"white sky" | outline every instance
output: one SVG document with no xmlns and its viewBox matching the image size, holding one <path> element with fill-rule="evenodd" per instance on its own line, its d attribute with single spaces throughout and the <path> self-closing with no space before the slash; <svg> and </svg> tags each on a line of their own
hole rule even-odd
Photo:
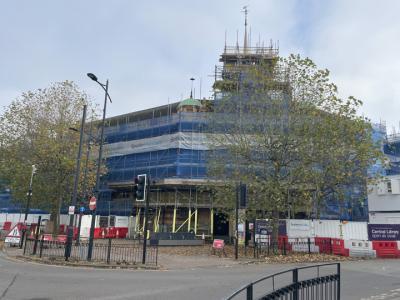
<svg viewBox="0 0 400 300">
<path fill-rule="evenodd" d="M 260 33 L 262 41 L 279 40 L 281 55 L 296 53 L 312 58 L 319 67 L 329 69 L 343 96 L 352 95 L 365 101 L 361 112 L 374 121 L 386 121 L 390 132 L 393 125 L 399 128 L 400 114 L 400 1 L 394 0 L 377 1 L 369 0 L 297 0 L 219 0 L 186 1 L 170 0 L 139 1 L 123 0 L 59 0 L 21 1 L 3 1 L 0 11 L 0 106 L 4 107 L 22 92 L 48 86 L 52 81 L 73 80 L 99 103 L 103 101 L 103 91 L 85 76 L 87 72 L 93 72 L 103 81 L 110 79 L 110 93 L 114 101 L 108 108 L 108 117 L 168 103 L 177 101 L 188 96 L 190 89 L 190 76 L 195 78 L 196 96 L 199 96 L 199 82 L 202 77 L 202 96 L 210 96 L 213 71 L 224 45 L 225 29 L 228 34 L 228 43 L 235 45 L 237 28 L 242 42 L 243 30 L 243 5 L 249 5 L 249 23 L 252 33 L 252 45 L 257 41 Z"/>
</svg>

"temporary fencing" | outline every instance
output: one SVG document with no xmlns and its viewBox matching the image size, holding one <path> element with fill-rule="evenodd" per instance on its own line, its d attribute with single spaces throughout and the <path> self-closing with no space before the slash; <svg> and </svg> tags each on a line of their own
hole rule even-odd
<svg viewBox="0 0 400 300">
<path fill-rule="evenodd" d="M 257 257 L 273 255 L 277 254 L 286 255 L 292 253 L 318 253 L 333 254 L 333 239 L 328 238 L 324 239 L 308 238 L 290 238 L 282 236 L 278 238 L 278 242 L 273 242 L 269 235 L 261 241 L 256 241 L 256 246 L 257 250 L 256 253 Z"/>
</svg>

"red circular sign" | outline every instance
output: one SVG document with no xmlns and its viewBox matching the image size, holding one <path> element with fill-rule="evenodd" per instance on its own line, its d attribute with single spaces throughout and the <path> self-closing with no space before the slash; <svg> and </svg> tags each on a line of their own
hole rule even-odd
<svg viewBox="0 0 400 300">
<path fill-rule="evenodd" d="M 94 210 L 96 207 L 96 201 L 97 201 L 96 197 L 92 196 L 89 201 L 89 208 L 90 210 Z"/>
</svg>

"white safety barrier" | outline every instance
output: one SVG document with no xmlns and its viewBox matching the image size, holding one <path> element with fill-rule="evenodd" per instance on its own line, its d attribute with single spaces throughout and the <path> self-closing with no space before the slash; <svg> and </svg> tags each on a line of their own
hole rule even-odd
<svg viewBox="0 0 400 300">
<path fill-rule="evenodd" d="M 372 242 L 367 240 L 344 240 L 345 248 L 349 249 L 349 256 L 352 257 L 376 257 L 376 251 L 372 249 L 374 248 L 372 246 Z"/>
<path fill-rule="evenodd" d="M 297 239 L 293 239 L 289 240 L 290 245 L 291 243 L 292 251 L 297 252 L 303 252 L 310 253 L 308 252 L 315 253 L 319 253 L 319 246 L 315 245 L 315 241 L 314 238 L 295 238 Z M 309 243 L 310 240 L 310 245 Z"/>
</svg>

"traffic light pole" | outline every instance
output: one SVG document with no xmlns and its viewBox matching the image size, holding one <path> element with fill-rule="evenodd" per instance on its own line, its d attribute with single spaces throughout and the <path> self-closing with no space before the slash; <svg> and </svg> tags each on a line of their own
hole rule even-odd
<svg viewBox="0 0 400 300">
<path fill-rule="evenodd" d="M 75 211 L 77 200 L 78 185 L 79 181 L 82 150 L 83 139 L 85 122 L 86 118 L 87 105 L 85 104 L 83 108 L 83 112 L 80 131 L 80 137 L 77 157 L 74 183 L 73 192 L 72 202 L 72 206 L 74 206 L 74 213 L 70 215 L 67 238 L 67 243 L 65 249 L 65 260 L 68 261 L 71 253 L 72 241 L 73 243 L 74 223 Z"/>
<path fill-rule="evenodd" d="M 25 237 L 26 237 L 26 229 L 28 214 L 29 214 L 30 204 L 32 196 L 32 190 L 33 176 L 34 176 L 36 172 L 36 168 L 35 165 L 32 165 L 32 170 L 30 180 L 29 188 L 27 196 L 27 202 L 24 219 L 24 226 L 22 230 L 22 235 L 20 243 L 20 249 L 22 249 Z"/>
<path fill-rule="evenodd" d="M 145 219 L 143 233 L 143 249 L 142 264 L 145 264 L 146 262 L 147 241 L 148 221 L 148 215 L 149 203 L 150 181 L 148 177 L 146 177 L 147 182 L 146 186 L 145 184 L 147 190 L 145 194 L 145 208 L 144 217 Z"/>
<path fill-rule="evenodd" d="M 235 233 L 235 258 L 237 261 L 238 257 L 238 244 L 239 234 L 238 230 L 239 228 L 238 224 L 239 220 L 239 205 L 240 193 L 240 189 L 241 183 L 239 183 L 236 187 L 236 201 L 235 210 L 235 224 L 236 228 Z"/>
</svg>

